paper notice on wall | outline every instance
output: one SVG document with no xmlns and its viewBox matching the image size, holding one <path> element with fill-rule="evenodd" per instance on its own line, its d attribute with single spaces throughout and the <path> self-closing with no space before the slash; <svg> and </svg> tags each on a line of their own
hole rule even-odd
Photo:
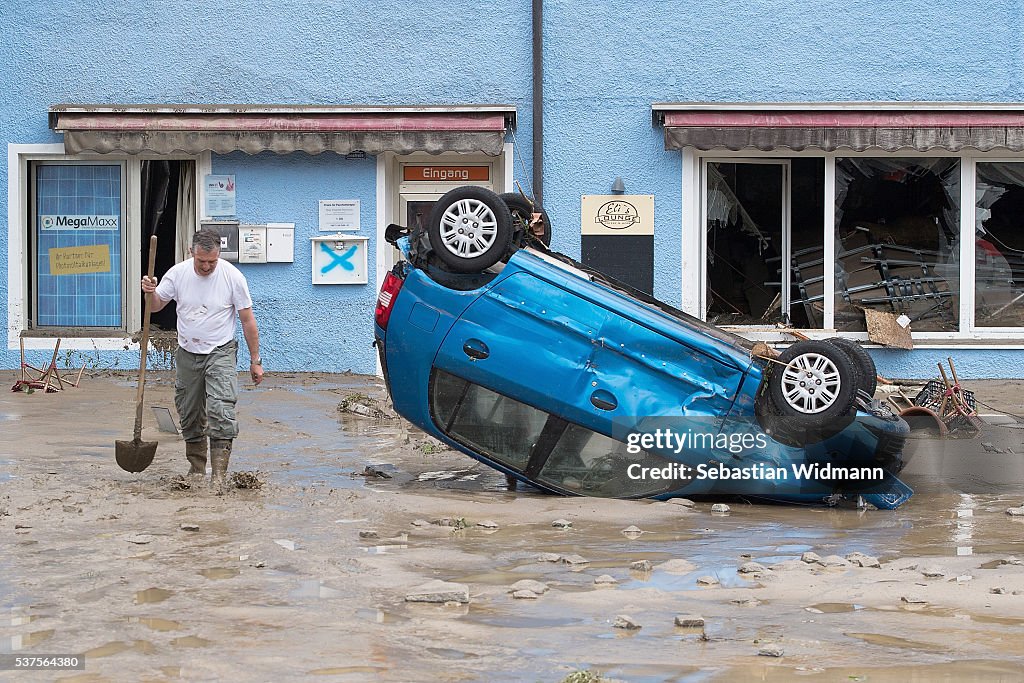
<svg viewBox="0 0 1024 683">
<path fill-rule="evenodd" d="M 210 217 L 223 216 L 234 216 L 236 211 L 235 175 L 213 175 L 205 176 L 205 215 Z"/>
<path fill-rule="evenodd" d="M 343 231 L 356 231 L 360 229 L 360 200 L 354 199 L 346 200 L 319 200 L 319 230 L 332 232 Z"/>
<path fill-rule="evenodd" d="M 95 273 L 108 273 L 111 269 L 109 245 L 99 245 L 52 248 L 48 250 L 49 255 L 50 275 L 65 275 Z"/>
</svg>

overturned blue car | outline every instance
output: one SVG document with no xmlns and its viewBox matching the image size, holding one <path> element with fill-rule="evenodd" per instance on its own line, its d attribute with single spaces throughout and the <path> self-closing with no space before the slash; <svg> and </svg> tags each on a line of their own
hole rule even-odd
<svg viewBox="0 0 1024 683">
<path fill-rule="evenodd" d="M 714 327 L 548 249 L 551 231 L 547 215 L 520 194 L 498 195 L 479 187 L 460 187 L 436 202 L 426 226 L 389 226 L 387 237 L 405 256 L 383 281 L 375 313 L 375 341 L 394 410 L 424 431 L 514 479 L 556 494 L 623 498 L 693 496 L 730 497 L 831 505 L 847 501 L 888 509 L 900 506 L 913 492 L 898 479 L 909 426 L 882 403 L 872 399 L 877 374 L 869 355 L 855 343 L 844 339 L 801 340 L 780 353 Z"/>
</svg>

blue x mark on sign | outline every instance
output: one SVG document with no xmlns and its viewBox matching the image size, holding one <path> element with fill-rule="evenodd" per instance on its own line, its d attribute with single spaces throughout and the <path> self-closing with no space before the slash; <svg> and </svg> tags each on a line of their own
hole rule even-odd
<svg viewBox="0 0 1024 683">
<path fill-rule="evenodd" d="M 325 265 L 321 269 L 321 274 L 324 274 L 332 270 L 336 267 L 340 267 L 344 270 L 349 271 L 355 270 L 355 265 L 349 261 L 355 253 L 358 245 L 354 245 L 342 254 L 335 253 L 333 249 L 323 242 L 320 245 L 322 250 L 330 256 L 331 262 Z"/>
</svg>

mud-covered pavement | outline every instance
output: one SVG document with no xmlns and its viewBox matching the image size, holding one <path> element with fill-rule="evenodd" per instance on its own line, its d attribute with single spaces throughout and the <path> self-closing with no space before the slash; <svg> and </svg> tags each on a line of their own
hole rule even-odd
<svg viewBox="0 0 1024 683">
<path fill-rule="evenodd" d="M 136 476 L 115 467 L 114 440 L 131 438 L 135 382 L 127 377 L 95 377 L 58 394 L 7 392 L 15 373 L 4 372 L 0 404 L 0 653 L 86 655 L 85 671 L 0 672 L 0 680 L 214 680 L 557 681 L 582 670 L 628 681 L 805 680 L 817 681 L 1018 680 L 1024 668 L 1024 561 L 1024 517 L 1009 516 L 1006 509 L 1023 505 L 1024 431 L 1001 428 L 995 447 L 1016 443 L 1015 453 L 987 453 L 982 477 L 946 475 L 966 455 L 943 453 L 947 466 L 926 462 L 928 445 L 917 454 L 907 480 L 918 493 L 899 511 L 783 507 L 730 502 L 729 514 L 711 513 L 711 504 L 555 498 L 530 491 L 507 492 L 504 477 L 456 453 L 439 451 L 400 421 L 368 419 L 337 411 L 342 399 L 356 392 L 382 397 L 374 378 L 336 375 L 271 376 L 259 389 L 245 388 L 239 404 L 243 434 L 236 443 L 231 471 L 259 472 L 260 489 L 235 489 L 222 496 L 175 487 L 173 478 L 186 469 L 181 439 L 159 431 L 148 408 L 143 438 L 161 441 L 152 467 Z M 469 604 L 407 603 L 406 594 L 434 579 L 468 585 Z M 1024 414 L 1024 383 L 966 383 L 989 404 Z M 173 407 L 171 375 L 151 372 L 146 404 Z M 513 598 L 508 589 L 525 578 L 550 587 L 536 598 Z M 676 615 L 703 616 L 705 629 L 674 626 Z M 392 478 L 354 476 L 374 464 Z M 643 628 L 631 630 L 612 625 L 623 614 Z M 561 518 L 573 524 L 564 530 L 551 525 Z M 644 533 L 623 534 L 633 524 Z M 605 574 L 616 583 L 594 583 Z M 856 551 L 868 558 L 842 559 Z"/>
</svg>

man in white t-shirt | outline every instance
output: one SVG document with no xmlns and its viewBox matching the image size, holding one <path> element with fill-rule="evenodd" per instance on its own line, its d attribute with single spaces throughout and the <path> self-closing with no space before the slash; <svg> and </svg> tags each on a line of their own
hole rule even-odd
<svg viewBox="0 0 1024 683">
<path fill-rule="evenodd" d="M 155 278 L 142 277 L 141 289 L 150 297 L 151 311 L 160 311 L 171 299 L 176 302 L 178 349 L 175 354 L 176 368 L 175 402 L 185 440 L 190 479 L 202 479 L 205 475 L 208 435 L 212 485 L 223 491 L 233 441 L 238 435 L 236 409 L 238 386 L 236 367 L 238 343 L 235 338 L 235 316 L 239 318 L 250 357 L 250 373 L 255 384 L 259 385 L 264 375 L 259 349 L 259 334 L 246 279 L 233 264 L 219 259 L 220 235 L 210 230 L 199 230 L 194 234 L 190 251 L 192 258 L 177 264 L 167 271 L 158 285 Z"/>
</svg>

